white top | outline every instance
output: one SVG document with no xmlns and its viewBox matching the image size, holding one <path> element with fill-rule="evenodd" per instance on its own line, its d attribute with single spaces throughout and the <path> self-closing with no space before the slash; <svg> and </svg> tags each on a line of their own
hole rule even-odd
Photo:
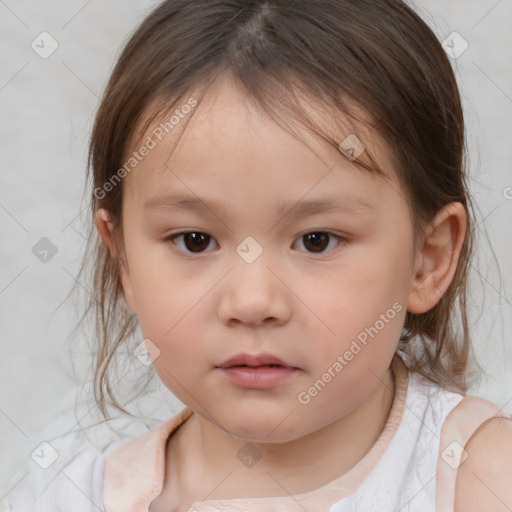
<svg viewBox="0 0 512 512">
<path fill-rule="evenodd" d="M 230 499 L 195 502 L 191 505 L 193 512 L 212 511 L 309 512 L 397 512 L 452 512 L 455 494 L 455 481 L 464 446 L 474 432 L 482 423 L 495 416 L 511 418 L 496 405 L 482 398 L 461 395 L 444 390 L 418 374 L 409 372 L 398 355 L 394 357 L 392 367 L 395 384 L 395 396 L 386 425 L 373 447 L 353 468 L 338 478 L 311 492 L 282 497 Z M 144 434 L 114 447 L 110 445 L 102 450 L 92 446 L 85 447 L 72 462 L 59 472 L 49 486 L 43 490 L 35 502 L 25 499 L 13 490 L 0 506 L 0 511 L 25 512 L 148 512 L 149 505 L 161 493 L 164 481 L 166 441 L 194 412 L 186 406 L 181 412 Z"/>
</svg>

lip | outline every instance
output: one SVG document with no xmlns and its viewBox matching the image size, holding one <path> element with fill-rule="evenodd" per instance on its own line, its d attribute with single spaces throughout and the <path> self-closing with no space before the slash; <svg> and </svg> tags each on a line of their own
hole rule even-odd
<svg viewBox="0 0 512 512">
<path fill-rule="evenodd" d="M 259 367 L 269 365 L 278 365 L 284 367 L 294 368 L 293 366 L 285 362 L 279 358 L 271 354 L 263 353 L 255 355 L 244 353 L 235 356 L 218 365 L 217 368 L 226 368 L 236 366 L 242 366 Z"/>
<path fill-rule="evenodd" d="M 239 354 L 218 365 L 216 368 L 222 371 L 223 374 L 238 386 L 255 389 L 266 389 L 274 387 L 297 372 L 298 368 L 292 366 L 277 357 L 270 354 L 260 354 L 256 355 L 244 354 Z"/>
</svg>

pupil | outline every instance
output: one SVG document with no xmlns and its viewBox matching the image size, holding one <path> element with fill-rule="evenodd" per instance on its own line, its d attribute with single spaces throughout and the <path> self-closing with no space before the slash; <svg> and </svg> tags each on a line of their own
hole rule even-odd
<svg viewBox="0 0 512 512">
<path fill-rule="evenodd" d="M 201 233 L 186 233 L 184 237 L 185 244 L 189 250 L 193 251 L 195 250 L 200 251 L 205 249 L 208 245 L 208 237 Z M 205 242 L 206 239 L 206 244 Z"/>
<path fill-rule="evenodd" d="M 328 237 L 329 236 L 325 233 L 311 233 L 307 235 L 306 236 L 307 240 L 313 242 L 313 252 L 319 252 L 326 247 L 321 247 L 326 244 L 325 243 Z"/>
</svg>

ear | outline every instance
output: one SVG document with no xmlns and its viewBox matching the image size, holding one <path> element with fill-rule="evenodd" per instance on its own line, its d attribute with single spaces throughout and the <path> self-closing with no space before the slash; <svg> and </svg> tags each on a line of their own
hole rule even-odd
<svg viewBox="0 0 512 512">
<path fill-rule="evenodd" d="M 466 234 L 467 226 L 467 216 L 464 206 L 458 201 L 447 205 L 441 209 L 427 229 L 423 239 L 423 247 L 416 257 L 415 268 L 411 283 L 411 289 L 407 302 L 407 311 L 416 314 L 425 313 L 436 305 L 448 289 L 454 277 Z"/>
<path fill-rule="evenodd" d="M 118 249 L 113 234 L 113 224 L 110 220 L 110 216 L 108 211 L 104 209 L 98 209 L 95 213 L 94 218 L 95 224 L 102 239 L 109 249 L 112 258 L 115 259 L 118 253 Z M 125 300 L 129 308 L 133 314 L 137 314 L 136 302 L 135 302 L 129 269 L 124 257 L 121 257 L 119 268 Z"/>
</svg>

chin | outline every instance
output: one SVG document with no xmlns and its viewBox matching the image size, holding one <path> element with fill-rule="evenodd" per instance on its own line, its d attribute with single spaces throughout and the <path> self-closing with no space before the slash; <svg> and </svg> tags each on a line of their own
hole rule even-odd
<svg viewBox="0 0 512 512">
<path fill-rule="evenodd" d="M 281 413 L 274 415 L 259 415 L 257 414 L 244 416 L 244 421 L 229 422 L 226 428 L 232 436 L 239 440 L 256 443 L 262 443 L 279 444 L 291 442 L 309 433 L 301 430 L 300 425 L 296 425 L 296 417 L 292 422 L 293 413 L 287 417 Z"/>
</svg>

